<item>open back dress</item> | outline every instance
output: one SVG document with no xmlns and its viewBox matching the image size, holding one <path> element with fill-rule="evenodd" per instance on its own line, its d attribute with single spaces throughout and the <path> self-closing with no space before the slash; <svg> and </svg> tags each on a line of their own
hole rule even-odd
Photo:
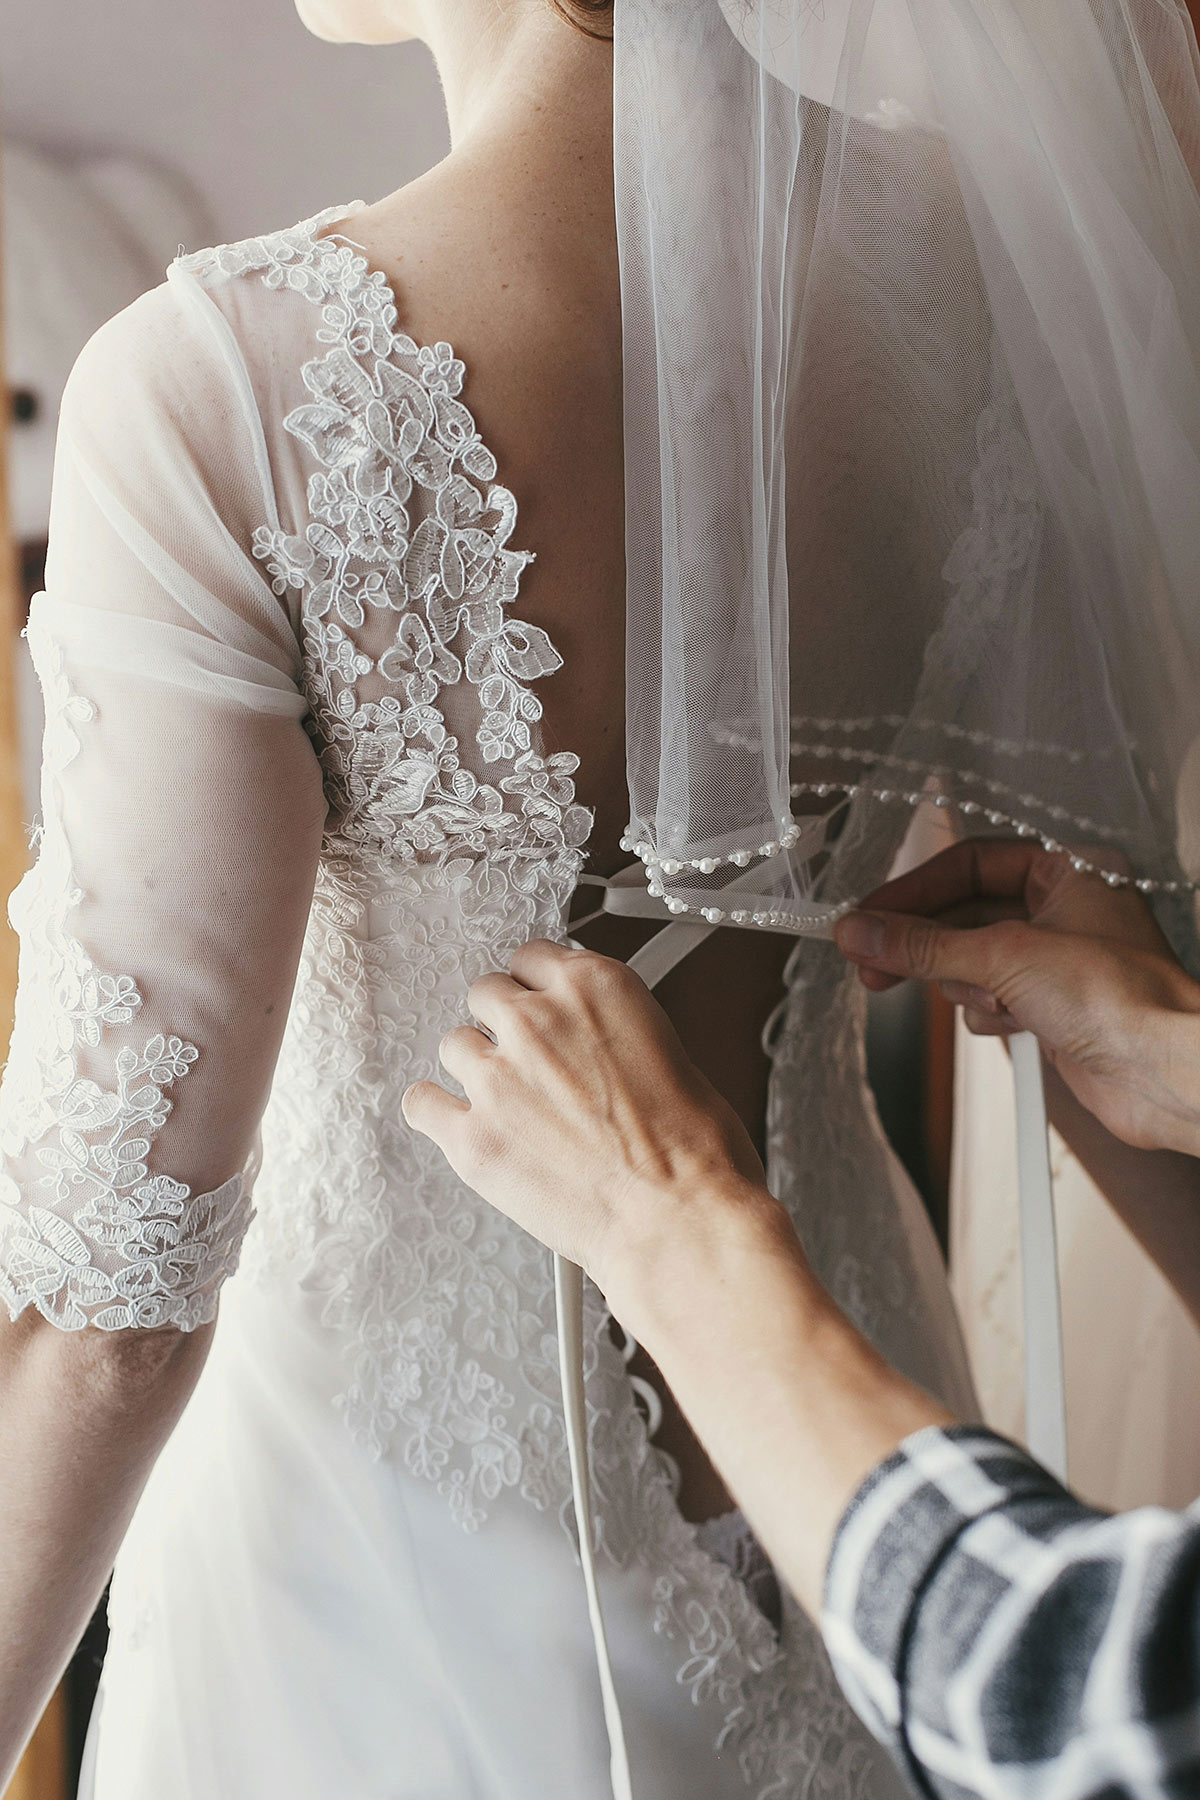
<svg viewBox="0 0 1200 1800">
<path fill-rule="evenodd" d="M 209 1361 L 138 1505 L 113 1577 L 110 1647 L 89 1741 L 84 1800 L 606 1800 L 608 1750 L 570 1500 L 549 1253 L 467 1190 L 400 1113 L 405 1088 L 437 1073 L 440 1039 L 465 1017 L 466 988 L 532 936 L 562 937 L 592 823 L 573 795 L 574 756 L 543 753 L 537 684 L 561 663 L 545 633 L 520 621 L 519 507 L 469 411 L 470 378 L 449 343 L 418 344 L 403 331 L 403 299 L 347 235 L 358 201 L 264 237 L 179 256 L 164 282 L 101 328 L 77 361 L 62 410 L 45 592 L 34 599 L 27 633 L 47 707 L 36 861 L 9 900 L 21 944 L 16 1027 L 1 1092 L 0 1288 L 14 1313 L 31 1303 L 62 1328 L 201 1324 L 221 1309 Z M 686 1523 L 599 1293 L 589 1288 L 586 1377 L 601 1579 L 638 1800 L 840 1800 L 896 1793 L 897 1779 L 839 1696 L 817 1632 L 788 1596 L 772 1618 L 715 1530 Z M 884 1139 L 864 1080 L 862 991 L 830 945 L 799 943 L 770 1024 L 769 1177 L 835 1298 L 895 1364 L 968 1416 L 973 1398 L 942 1265 L 921 1206 Z M 905 822 L 879 808 L 844 825 L 828 875 L 830 898 L 862 893 L 886 875 Z"/>
</svg>

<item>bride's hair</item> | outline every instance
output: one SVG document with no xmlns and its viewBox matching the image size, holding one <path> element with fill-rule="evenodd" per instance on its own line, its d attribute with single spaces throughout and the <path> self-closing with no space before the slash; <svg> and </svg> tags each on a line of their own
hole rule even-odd
<svg viewBox="0 0 1200 1800">
<path fill-rule="evenodd" d="M 611 38 L 613 0 L 548 0 L 553 9 L 572 24 L 589 35 L 599 38 Z"/>
</svg>

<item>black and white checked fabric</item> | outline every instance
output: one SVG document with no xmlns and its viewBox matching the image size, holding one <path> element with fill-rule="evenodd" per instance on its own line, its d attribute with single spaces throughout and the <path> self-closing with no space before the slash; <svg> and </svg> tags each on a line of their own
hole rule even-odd
<svg viewBox="0 0 1200 1800">
<path fill-rule="evenodd" d="M 822 1624 L 827 1647 L 851 1704 L 925 1795 L 1011 1800 L 1196 1800 L 1200 1795 L 1200 1502 L 1181 1514 L 1153 1507 L 1113 1516 L 1084 1506 L 1019 1448 L 977 1426 L 920 1431 L 865 1481 L 840 1523 L 828 1571 Z"/>
</svg>

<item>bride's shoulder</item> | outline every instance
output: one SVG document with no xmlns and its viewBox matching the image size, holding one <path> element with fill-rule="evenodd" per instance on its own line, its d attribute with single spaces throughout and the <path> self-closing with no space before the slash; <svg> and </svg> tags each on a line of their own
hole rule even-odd
<svg viewBox="0 0 1200 1800">
<path fill-rule="evenodd" d="M 323 243 L 322 232 L 364 209 L 362 201 L 330 207 L 281 229 L 180 253 L 165 270 L 164 279 L 115 313 L 92 333 L 73 362 L 60 405 L 60 433 L 80 438 L 112 432 L 116 420 L 127 433 L 137 429 L 147 438 L 166 429 L 202 437 L 205 420 L 226 421 L 244 407 L 237 365 L 250 366 L 255 349 L 289 331 L 309 342 L 313 332 L 313 309 L 303 302 L 350 298 L 350 280 L 344 270 L 339 282 L 332 245 Z M 289 290 L 299 311 L 295 320 L 270 299 L 269 289 Z M 249 293 L 261 289 L 262 305 L 252 304 Z"/>
<path fill-rule="evenodd" d="M 304 289 L 304 270 L 310 266 L 331 226 L 358 216 L 367 210 L 364 202 L 357 200 L 342 204 L 329 206 L 292 224 L 230 242 L 216 244 L 189 251 L 182 248 L 167 270 L 167 279 L 189 278 L 210 287 L 242 275 L 262 273 L 270 285 Z"/>
<path fill-rule="evenodd" d="M 72 368 L 64 403 L 103 392 L 110 401 L 161 389 L 192 390 L 206 365 L 229 366 L 213 327 L 214 306 L 232 321 L 234 316 L 221 291 L 241 277 L 261 276 L 264 288 L 286 289 L 317 301 L 329 298 L 330 278 L 317 273 L 328 257 L 321 247 L 324 230 L 363 209 L 363 201 L 330 207 L 279 230 L 179 253 L 166 269 L 164 279 L 105 321 L 85 343 Z M 247 315 L 244 305 L 236 316 L 244 327 Z"/>
<path fill-rule="evenodd" d="M 213 342 L 193 308 L 181 303 L 180 293 L 166 280 L 147 290 L 101 324 L 84 343 L 73 362 L 58 409 L 60 436 L 103 422 L 107 427 L 119 419 L 128 432 L 171 415 L 181 417 L 214 376 Z"/>
</svg>

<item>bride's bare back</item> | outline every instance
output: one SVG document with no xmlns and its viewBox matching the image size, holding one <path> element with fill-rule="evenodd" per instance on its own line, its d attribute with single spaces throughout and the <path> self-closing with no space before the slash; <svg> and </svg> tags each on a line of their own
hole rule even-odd
<svg viewBox="0 0 1200 1800">
<path fill-rule="evenodd" d="M 563 669 L 539 684 L 546 750 L 578 754 L 577 798 L 595 812 L 588 865 L 609 875 L 631 860 L 618 843 L 629 816 L 625 772 L 624 511 L 620 302 L 611 172 L 611 49 L 558 20 L 540 2 L 524 33 L 516 25 L 503 50 L 513 81 L 455 151 L 425 177 L 353 216 L 344 229 L 393 284 L 402 327 L 421 344 L 448 340 L 467 368 L 463 396 L 518 503 L 514 545 L 537 554 L 521 580 L 521 617 L 545 630 L 563 658 Z M 701 946 L 658 990 L 687 1050 L 738 1112 L 762 1149 L 768 1066 L 761 1040 L 765 1020 L 778 1000 L 790 939 L 723 931 Z M 731 1505 L 728 1493 L 676 1410 L 670 1405 L 657 1441 L 681 1463 L 684 1516 L 704 1520 Z M 653 928 L 606 918 L 584 929 L 586 941 L 609 954 L 627 957 Z M 446 82 L 453 109 L 453 73 Z"/>
</svg>

